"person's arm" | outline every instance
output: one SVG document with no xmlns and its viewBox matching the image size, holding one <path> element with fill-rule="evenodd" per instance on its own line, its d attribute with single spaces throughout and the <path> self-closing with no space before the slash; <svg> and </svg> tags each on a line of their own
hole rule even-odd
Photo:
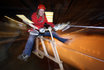
<svg viewBox="0 0 104 70">
<path fill-rule="evenodd" d="M 32 21 L 33 23 L 34 21 L 33 25 L 34 24 L 37 22 L 36 19 L 36 13 L 33 13 L 31 17 Z"/>
<path fill-rule="evenodd" d="M 38 24 L 37 19 L 36 13 L 33 13 L 31 17 L 34 27 L 37 22 Z M 40 28 L 38 27 L 37 27 L 38 29 Z"/>
<path fill-rule="evenodd" d="M 51 26 L 55 31 L 59 30 L 60 29 L 51 22 L 48 22 L 46 16 L 45 17 L 45 22 Z"/>
</svg>

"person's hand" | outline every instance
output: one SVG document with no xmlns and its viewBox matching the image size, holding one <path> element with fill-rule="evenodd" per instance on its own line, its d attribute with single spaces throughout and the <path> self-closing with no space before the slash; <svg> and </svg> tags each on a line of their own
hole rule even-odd
<svg viewBox="0 0 104 70">
<path fill-rule="evenodd" d="M 40 28 L 39 31 L 41 33 L 45 33 L 45 28 Z"/>
<path fill-rule="evenodd" d="M 39 35 L 39 31 L 35 30 L 29 32 L 31 36 L 32 35 Z"/>
<path fill-rule="evenodd" d="M 54 26 L 53 28 L 55 31 L 59 30 L 59 27 L 58 26 Z"/>
<path fill-rule="evenodd" d="M 70 29 L 70 24 L 69 26 L 70 22 L 68 22 L 66 23 L 58 24 L 53 27 L 55 31 L 60 30 L 64 31 L 68 29 L 69 27 Z"/>
</svg>

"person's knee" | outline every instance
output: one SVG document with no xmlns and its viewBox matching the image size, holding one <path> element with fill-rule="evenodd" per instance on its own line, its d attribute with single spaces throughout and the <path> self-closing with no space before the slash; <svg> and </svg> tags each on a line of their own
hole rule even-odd
<svg viewBox="0 0 104 70">
<path fill-rule="evenodd" d="M 54 32 L 52 33 L 54 37 L 59 36 L 55 33 L 57 32 Z"/>
<path fill-rule="evenodd" d="M 33 42 L 35 38 L 33 37 L 29 37 L 28 41 L 31 42 Z"/>
</svg>

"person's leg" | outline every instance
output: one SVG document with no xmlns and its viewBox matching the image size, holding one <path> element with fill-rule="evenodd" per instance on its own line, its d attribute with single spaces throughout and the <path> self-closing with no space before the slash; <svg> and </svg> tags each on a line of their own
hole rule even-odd
<svg viewBox="0 0 104 70">
<path fill-rule="evenodd" d="M 17 57 L 21 60 L 22 60 L 26 61 L 31 54 L 31 53 L 33 46 L 35 38 L 35 37 L 39 35 L 39 32 L 37 30 L 33 30 L 32 32 L 31 30 L 29 37 L 25 46 L 25 48 L 22 54 Z"/>
<path fill-rule="evenodd" d="M 59 35 L 55 33 L 57 32 L 52 32 L 53 36 L 54 37 L 60 41 L 64 43 L 67 41 L 68 41 L 68 39 L 62 38 L 58 36 Z M 49 32 L 45 32 L 46 33 L 40 35 L 44 36 L 51 36 Z"/>
<path fill-rule="evenodd" d="M 35 35 L 29 35 L 29 37 L 24 50 L 22 54 L 18 56 L 18 59 L 22 60 L 27 61 L 28 57 L 30 57 L 32 48 L 34 43 L 35 37 Z"/>
<path fill-rule="evenodd" d="M 30 56 L 31 54 L 31 52 L 34 42 L 36 36 L 34 35 L 29 35 L 29 37 L 27 43 L 26 42 L 25 48 L 22 54 L 25 55 L 26 55 Z"/>
</svg>

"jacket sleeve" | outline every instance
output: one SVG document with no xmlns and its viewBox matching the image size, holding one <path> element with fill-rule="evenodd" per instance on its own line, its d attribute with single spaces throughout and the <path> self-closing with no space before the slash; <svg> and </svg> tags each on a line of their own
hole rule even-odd
<svg viewBox="0 0 104 70">
<path fill-rule="evenodd" d="M 33 13 L 31 17 L 32 21 L 32 22 L 37 23 L 36 18 L 36 13 Z"/>
<path fill-rule="evenodd" d="M 37 20 L 36 13 L 33 13 L 31 17 L 32 21 L 33 22 L 35 22 L 33 24 L 34 26 L 39 24 L 36 23 L 38 23 Z M 38 29 L 41 27 L 37 26 Z"/>
<path fill-rule="evenodd" d="M 46 16 L 45 17 L 45 23 L 49 24 L 52 28 L 53 27 L 55 26 L 52 22 L 48 22 Z"/>
</svg>

